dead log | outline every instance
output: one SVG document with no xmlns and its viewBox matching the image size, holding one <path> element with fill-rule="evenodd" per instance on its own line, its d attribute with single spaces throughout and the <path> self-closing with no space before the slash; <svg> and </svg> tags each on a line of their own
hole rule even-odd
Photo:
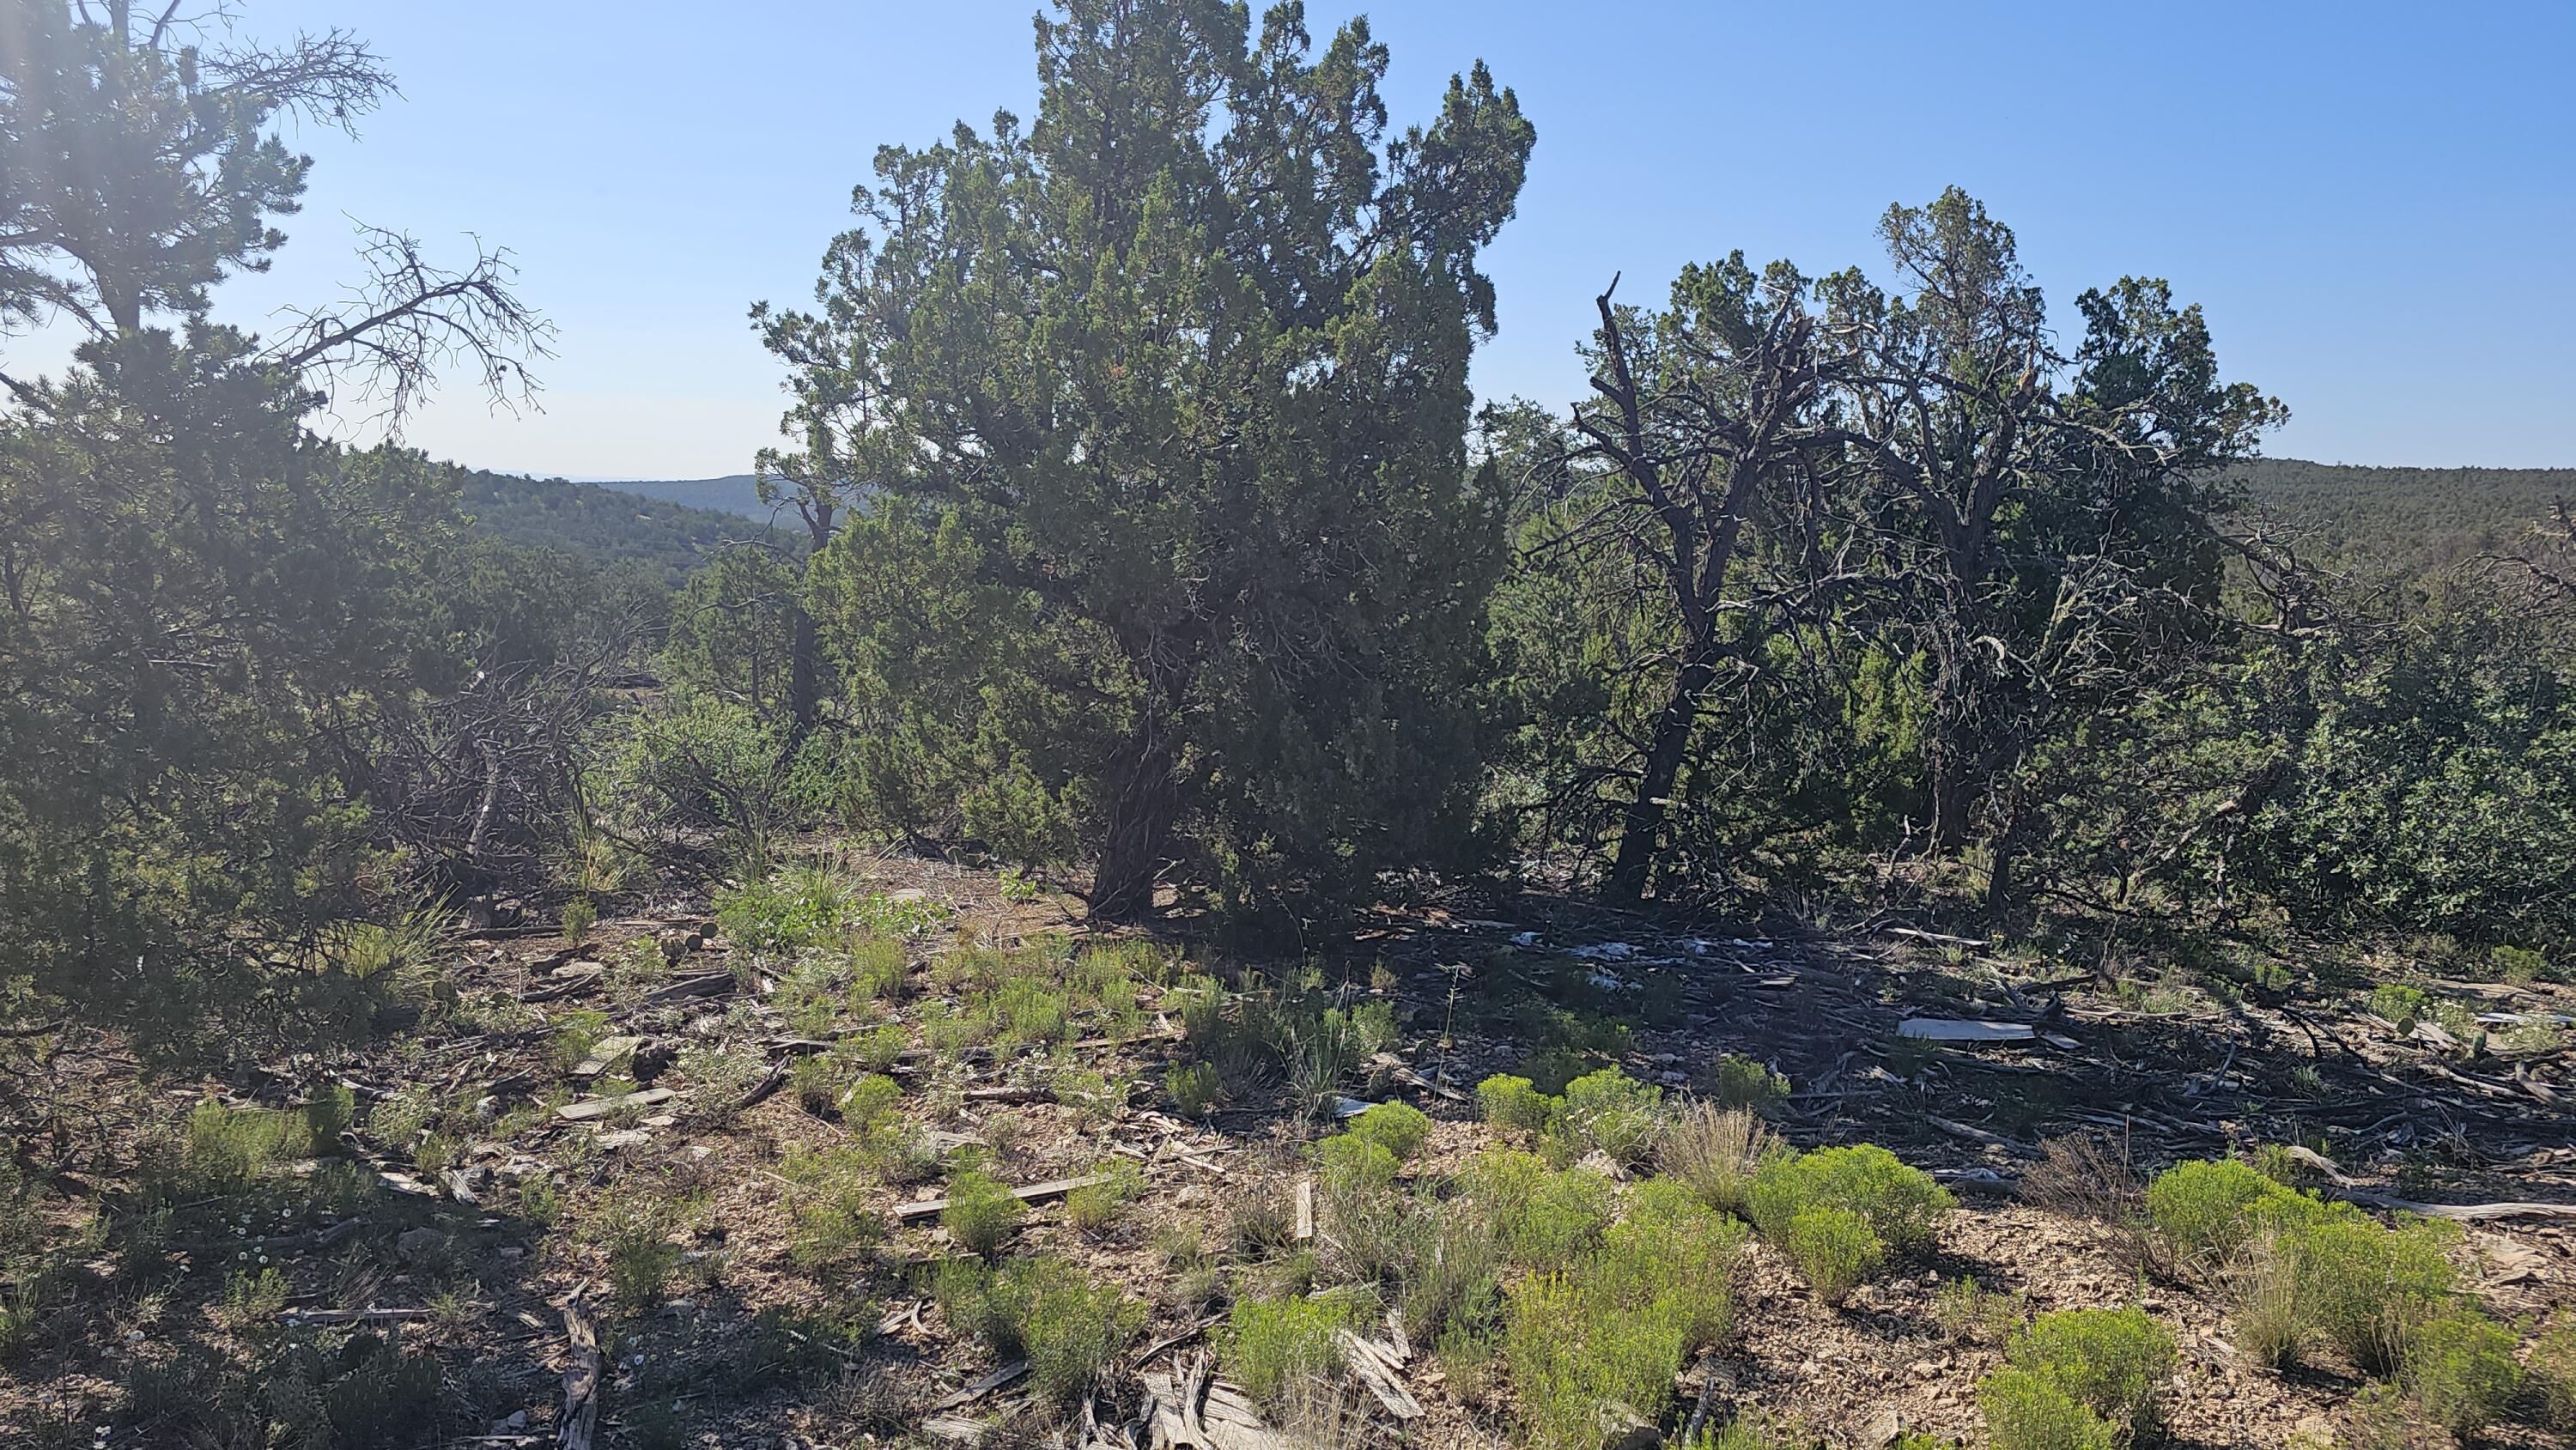
<svg viewBox="0 0 2576 1450">
<path fill-rule="evenodd" d="M 557 1426 L 557 1443 L 561 1450 L 591 1450 L 600 1411 L 599 1395 L 603 1366 L 595 1328 L 582 1313 L 578 1292 L 563 1305 L 565 1331 L 569 1345 L 569 1362 L 563 1374 L 564 1404 Z"/>
</svg>

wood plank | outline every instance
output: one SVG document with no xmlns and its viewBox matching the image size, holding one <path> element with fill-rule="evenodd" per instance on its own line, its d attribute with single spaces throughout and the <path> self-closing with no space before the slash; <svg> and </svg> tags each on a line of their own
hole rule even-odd
<svg viewBox="0 0 2576 1450">
<path fill-rule="evenodd" d="M 672 1089 L 652 1088 L 617 1096 L 585 1099 L 556 1108 L 557 1116 L 565 1121 L 578 1122 L 601 1118 L 628 1106 L 643 1107 L 667 1101 L 676 1096 Z"/>
<path fill-rule="evenodd" d="M 1109 1182 L 1109 1175 L 1102 1174 L 1036 1183 L 1012 1190 L 1012 1195 L 1024 1203 L 1034 1203 L 1060 1197 L 1074 1190 Z M 900 1205 L 894 1210 L 898 1222 L 910 1222 L 940 1214 L 949 1206 L 950 1200 L 944 1197 Z"/>
</svg>

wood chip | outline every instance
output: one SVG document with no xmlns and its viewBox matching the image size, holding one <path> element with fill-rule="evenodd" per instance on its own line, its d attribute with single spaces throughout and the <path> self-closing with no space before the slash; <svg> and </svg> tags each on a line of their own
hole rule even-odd
<svg viewBox="0 0 2576 1450">
<path fill-rule="evenodd" d="M 609 1036 L 596 1043 L 582 1062 L 572 1069 L 572 1076 L 582 1078 L 597 1077 L 621 1060 L 630 1056 L 645 1040 L 638 1036 Z"/>
<path fill-rule="evenodd" d="M 1026 1359 L 1013 1361 L 989 1371 L 931 1405 L 934 1411 L 949 1410 L 975 1402 L 995 1390 L 1011 1384 L 1027 1374 L 1029 1367 Z"/>
</svg>

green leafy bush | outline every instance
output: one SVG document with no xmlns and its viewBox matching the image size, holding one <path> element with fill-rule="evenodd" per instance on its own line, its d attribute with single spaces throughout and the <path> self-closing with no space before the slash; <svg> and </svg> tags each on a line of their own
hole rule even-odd
<svg viewBox="0 0 2576 1450">
<path fill-rule="evenodd" d="M 1993 1450 L 2115 1450 L 2119 1443 L 2117 1428 L 2050 1379 L 2009 1365 L 1988 1375 L 1979 1385 L 1979 1404 Z"/>
<path fill-rule="evenodd" d="M 2042 1315 L 2013 1337 L 2006 1354 L 2010 1366 L 2052 1383 L 2131 1439 L 2147 1431 L 2156 1423 L 2161 1389 L 2174 1370 L 2176 1354 L 2173 1336 L 2140 1308 L 2070 1310 Z"/>
<path fill-rule="evenodd" d="M 1687 1346 L 1689 1314 L 1676 1296 L 1667 1294 L 1640 1308 L 1621 1305 L 1580 1273 L 1544 1273 L 1519 1282 L 1510 1291 L 1503 1353 L 1532 1444 L 1550 1450 L 1596 1450 L 1606 1433 L 1632 1415 L 1650 1422 L 1660 1417 L 1670 1401 Z"/>
<path fill-rule="evenodd" d="M 1392 1184 L 1402 1169 L 1397 1156 L 1381 1143 L 1349 1132 L 1325 1139 L 1318 1145 L 1319 1175 L 1328 1191 L 1341 1192 L 1376 1190 Z"/>
<path fill-rule="evenodd" d="M 2414 1326 L 2404 1350 L 2403 1382 L 2422 1412 L 2461 1440 L 2469 1440 L 2502 1416 L 2521 1389 L 2525 1372 L 2515 1358 L 2516 1335 L 2476 1311 L 2456 1309 L 2435 1315 Z"/>
<path fill-rule="evenodd" d="M 1787 1079 L 1758 1060 L 1736 1053 L 1720 1055 L 1712 1068 L 1707 1089 L 1708 1098 L 1725 1108 L 1759 1109 L 1784 1101 L 1789 1095 L 1790 1085 Z"/>
<path fill-rule="evenodd" d="M 881 1241 L 886 1228 L 883 1218 L 869 1206 L 875 1182 L 860 1151 L 850 1148 L 791 1151 L 782 1166 L 783 1175 L 799 1187 L 787 1202 L 791 1218 L 789 1253 L 792 1261 L 809 1271 L 840 1265 L 859 1251 Z"/>
<path fill-rule="evenodd" d="M 2551 1424 L 2561 1429 L 2576 1430 L 2576 1323 L 2561 1323 L 2535 1338 L 2528 1368 Z"/>
<path fill-rule="evenodd" d="M 1538 1091 L 1527 1077 L 1497 1074 L 1480 1082 L 1477 1092 L 1484 1119 L 1493 1125 L 1534 1133 L 1544 1131 L 1553 1117 L 1555 1101 Z"/>
<path fill-rule="evenodd" d="M 1342 1361 L 1333 1340 L 1336 1329 L 1364 1327 L 1370 1315 L 1366 1300 L 1346 1290 L 1320 1294 L 1238 1299 L 1231 1309 L 1224 1359 L 1233 1377 L 1258 1404 L 1276 1409 L 1296 1387 L 1332 1373 Z"/>
<path fill-rule="evenodd" d="M 1026 1207 L 1005 1185 L 982 1170 L 970 1170 L 958 1174 L 949 1187 L 948 1201 L 940 1220 L 955 1241 L 969 1251 L 988 1258 L 1013 1236 L 1027 1212 Z"/>
<path fill-rule="evenodd" d="M 1780 1237 L 1799 1215 L 1818 1207 L 1846 1209 L 1861 1216 L 1893 1253 L 1911 1253 L 1930 1245 L 1941 1219 L 1955 1207 L 1955 1198 L 1924 1173 L 1905 1164 L 1886 1149 L 1872 1144 L 1859 1144 L 1775 1159 L 1759 1168 L 1746 1194 L 1753 1219 L 1767 1236 Z"/>
<path fill-rule="evenodd" d="M 2357 1213 L 2329 1216 L 2300 1230 L 2298 1250 L 2298 1297 L 2303 1318 L 2365 1372 L 2381 1376 L 2398 1367 L 2413 1328 L 2448 1299 L 2455 1276 L 2442 1251 L 2457 1231 L 2428 1221 L 2390 1230 Z"/>
<path fill-rule="evenodd" d="M 1380 1144 L 1399 1161 L 1410 1161 L 1426 1143 L 1431 1127 L 1430 1117 L 1408 1104 L 1390 1101 L 1372 1105 L 1351 1121 L 1346 1131 L 1351 1136 Z"/>
<path fill-rule="evenodd" d="M 2160 1175 L 2148 1186 L 2147 1199 L 2148 1218 L 2180 1254 L 2221 1261 L 2239 1251 L 2268 1225 L 2294 1227 L 2315 1219 L 2322 1206 L 2238 1160 L 2184 1162 Z"/>
<path fill-rule="evenodd" d="M 1509 1262 L 1527 1269 L 1547 1269 L 1565 1266 L 1594 1243 L 1614 1215 L 1616 1187 L 1600 1174 L 1581 1168 L 1558 1170 L 1536 1154 L 1510 1149 L 1489 1149 L 1467 1162 L 1459 1179 L 1470 1201 L 1492 1226 Z"/>
<path fill-rule="evenodd" d="M 1778 1235 L 1780 1246 L 1820 1298 L 1829 1304 L 1840 1304 L 1857 1286 L 1878 1272 L 1888 1258 L 1888 1247 L 1866 1217 L 1850 1209 L 1820 1205 L 1797 1211 Z"/>
<path fill-rule="evenodd" d="M 1650 1151 L 1664 1124 L 1661 1088 L 1637 1082 L 1614 1067 L 1583 1075 L 1569 1082 L 1552 1115 L 1553 1131 L 1564 1135 L 1575 1157 L 1586 1151 L 1598 1151 L 1615 1163 L 1626 1165 L 1642 1161 Z"/>
<path fill-rule="evenodd" d="M 1739 1222 L 1706 1206 L 1683 1183 L 1657 1178 L 1637 1185 L 1629 1194 L 1624 1217 L 1603 1231 L 1601 1247 L 1586 1259 L 1581 1274 L 1597 1290 L 1624 1304 L 1650 1304 L 1661 1295 L 1674 1294 L 1683 1308 L 1686 1348 L 1696 1348 L 1722 1341 L 1731 1327 L 1735 1284 L 1749 1231 Z"/>
<path fill-rule="evenodd" d="M 2382 983 L 2374 989 L 2368 1002 L 2371 1012 L 2404 1030 L 2411 1029 L 2428 1008 L 2430 999 L 2426 991 L 2401 983 Z"/>
</svg>

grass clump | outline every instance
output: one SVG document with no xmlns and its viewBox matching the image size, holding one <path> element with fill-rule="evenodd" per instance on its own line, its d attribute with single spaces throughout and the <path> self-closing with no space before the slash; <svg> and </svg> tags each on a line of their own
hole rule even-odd
<svg viewBox="0 0 2576 1450">
<path fill-rule="evenodd" d="M 1006 1185 L 982 1170 L 969 1170 L 958 1174 L 950 1186 L 947 1205 L 941 1215 L 941 1223 L 960 1246 L 987 1259 L 1013 1236 L 1028 1210 Z"/>
<path fill-rule="evenodd" d="M 2528 1369 L 2549 1424 L 2564 1430 L 2576 1430 L 2576 1323 L 2562 1323 L 2540 1334 L 2533 1343 Z"/>
<path fill-rule="evenodd" d="M 1312 1296 L 1299 1295 L 1238 1299 L 1232 1308 L 1223 1352 L 1229 1371 L 1256 1403 L 1273 1410 L 1285 1404 L 1293 1392 L 1333 1373 L 1342 1361 L 1333 1340 L 1336 1329 L 1360 1329 L 1370 1318 L 1370 1308 L 1361 1296 L 1344 1290 Z"/>
<path fill-rule="evenodd" d="M 1222 1088 L 1217 1069 L 1211 1064 L 1201 1062 L 1176 1065 L 1165 1074 L 1165 1090 L 1175 1110 L 1187 1117 L 1206 1116 L 1222 1098 Z"/>
<path fill-rule="evenodd" d="M 1039 1255 L 1014 1260 L 998 1269 L 967 1262 L 946 1264 L 933 1283 L 933 1295 L 953 1327 L 982 1341 L 998 1355 L 1026 1357 L 1032 1385 L 1051 1399 L 1066 1401 L 1090 1386 L 1145 1325 L 1147 1306 L 1110 1285 L 1094 1285 L 1082 1268 L 1054 1255 Z"/>
<path fill-rule="evenodd" d="M 1818 1208 L 1841 1208 L 1861 1216 L 1894 1253 L 1912 1253 L 1930 1245 L 1941 1219 L 1955 1207 L 1955 1198 L 1924 1173 L 1903 1163 L 1882 1146 L 1862 1144 L 1775 1158 L 1758 1170 L 1746 1194 L 1753 1220 L 1767 1236 L 1779 1237 L 1799 1215 Z"/>
<path fill-rule="evenodd" d="M 791 1150 L 781 1174 L 799 1186 L 790 1206 L 792 1225 L 788 1248 L 791 1260 L 808 1271 L 840 1266 L 884 1238 L 885 1220 L 869 1206 L 876 1182 L 861 1153 L 850 1148 L 811 1150 Z"/>
<path fill-rule="evenodd" d="M 1142 1196 L 1145 1186 L 1142 1170 L 1125 1158 L 1111 1157 L 1098 1164 L 1090 1175 L 1106 1180 L 1072 1190 L 1065 1197 L 1066 1220 L 1075 1228 L 1086 1233 L 1097 1233 L 1117 1222 L 1125 1213 L 1127 1206 Z"/>
<path fill-rule="evenodd" d="M 1657 1143 L 1657 1164 L 1665 1174 L 1686 1184 L 1710 1206 L 1740 1216 L 1749 1216 L 1749 1190 L 1754 1176 L 1766 1160 L 1787 1151 L 1757 1115 L 1744 1107 L 1726 1108 L 1710 1102 L 1697 1102 L 1681 1110 L 1668 1125 Z"/>
</svg>

